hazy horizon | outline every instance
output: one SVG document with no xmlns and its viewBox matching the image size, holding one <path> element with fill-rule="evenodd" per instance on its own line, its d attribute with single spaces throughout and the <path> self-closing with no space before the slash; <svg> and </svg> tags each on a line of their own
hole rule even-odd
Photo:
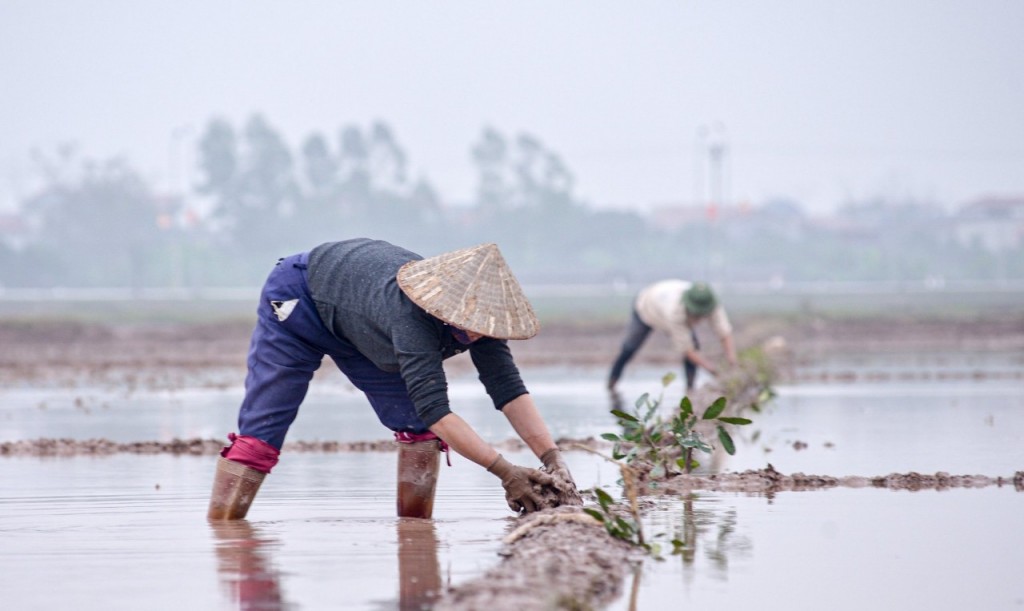
<svg viewBox="0 0 1024 611">
<path fill-rule="evenodd" d="M 702 189 L 697 169 L 700 128 L 719 125 L 726 145 L 727 198 L 756 204 L 775 197 L 793 198 L 812 212 L 824 212 L 849 199 L 906 198 L 954 206 L 983 195 L 1024 195 L 1024 3 L 1017 2 L 691 3 L 524 2 L 501 6 L 474 3 L 192 2 L 67 2 L 15 0 L 0 7 L 0 166 L 0 210 L 8 209 L 33 189 L 32 150 L 52 151 L 61 143 L 74 142 L 85 156 L 100 158 L 123 156 L 159 189 L 182 188 L 194 171 L 196 141 L 211 118 L 222 117 L 238 126 L 259 112 L 297 149 L 311 132 L 325 133 L 334 143 L 342 126 L 387 122 L 409 156 L 411 178 L 428 178 L 446 203 L 469 201 L 477 184 L 469 150 L 485 126 L 510 136 L 528 132 L 560 155 L 574 175 L 576 196 L 594 206 L 646 209 L 654 205 L 692 201 Z"/>
</svg>

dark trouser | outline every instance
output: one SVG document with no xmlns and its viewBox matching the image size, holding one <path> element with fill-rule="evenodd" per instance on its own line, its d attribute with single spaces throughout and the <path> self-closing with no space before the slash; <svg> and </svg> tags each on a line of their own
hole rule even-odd
<svg viewBox="0 0 1024 611">
<path fill-rule="evenodd" d="M 634 307 L 626 336 L 621 347 L 620 352 L 612 367 L 609 376 L 609 386 L 613 386 L 619 380 L 626 365 L 633 357 L 643 344 L 651 332 L 652 328 L 642 321 Z M 692 390 L 697 368 L 696 364 L 683 354 L 683 368 L 685 373 L 687 390 Z M 699 343 L 696 333 L 691 329 L 691 336 L 695 349 L 699 349 Z"/>
<path fill-rule="evenodd" d="M 308 384 L 327 354 L 356 387 L 365 393 L 382 424 L 393 431 L 423 433 L 429 429 L 417 415 L 403 380 L 398 372 L 386 372 L 378 368 L 347 341 L 335 337 L 322 322 L 310 294 L 306 278 L 308 253 L 280 259 L 263 287 L 248 356 L 248 372 L 245 383 L 245 396 L 239 412 L 238 422 L 240 434 L 255 437 L 280 449 L 308 389 Z M 289 305 L 294 299 L 294 308 L 286 314 Z"/>
</svg>

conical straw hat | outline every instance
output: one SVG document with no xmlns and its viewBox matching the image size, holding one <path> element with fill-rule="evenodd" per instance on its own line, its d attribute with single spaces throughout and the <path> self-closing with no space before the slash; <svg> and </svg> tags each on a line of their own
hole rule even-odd
<svg viewBox="0 0 1024 611">
<path fill-rule="evenodd" d="M 397 280 L 400 287 L 411 300 L 436 318 L 465 330 L 500 339 L 528 339 L 539 332 L 539 323 L 531 306 L 496 245 L 490 243 L 446 253 L 422 260 L 407 263 L 398 270 Z"/>
</svg>

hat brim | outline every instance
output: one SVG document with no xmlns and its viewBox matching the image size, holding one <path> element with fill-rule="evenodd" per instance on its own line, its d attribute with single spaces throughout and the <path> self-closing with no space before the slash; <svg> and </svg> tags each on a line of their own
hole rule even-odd
<svg viewBox="0 0 1024 611">
<path fill-rule="evenodd" d="M 477 246 L 407 263 L 400 268 L 396 278 L 399 286 L 408 298 L 432 316 L 461 329 L 496 339 L 527 339 L 536 335 L 539 330 L 539 323 L 521 287 L 494 243 Z"/>
</svg>

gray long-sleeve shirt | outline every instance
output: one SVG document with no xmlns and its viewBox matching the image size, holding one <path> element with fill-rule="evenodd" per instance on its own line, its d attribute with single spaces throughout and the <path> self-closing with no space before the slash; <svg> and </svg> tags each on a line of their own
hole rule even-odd
<svg viewBox="0 0 1024 611">
<path fill-rule="evenodd" d="M 311 251 L 308 264 L 308 283 L 321 320 L 334 335 L 353 344 L 357 350 L 383 371 L 400 373 L 419 416 L 429 427 L 450 412 L 446 380 L 441 361 L 468 349 L 454 338 L 448 325 L 427 313 L 406 297 L 395 280 L 399 268 L 406 262 L 423 259 L 420 255 L 383 241 L 361 238 L 322 244 Z M 496 408 L 501 409 L 510 401 L 527 392 L 505 340 L 483 338 L 467 346 L 480 379 Z"/>
</svg>

